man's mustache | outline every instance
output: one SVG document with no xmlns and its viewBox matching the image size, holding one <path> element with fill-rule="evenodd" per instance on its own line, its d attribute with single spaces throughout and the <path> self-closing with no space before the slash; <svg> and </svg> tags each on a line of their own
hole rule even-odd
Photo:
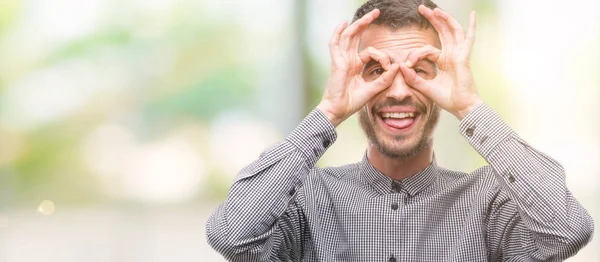
<svg viewBox="0 0 600 262">
<path fill-rule="evenodd" d="M 374 106 L 373 108 L 373 112 L 376 112 L 383 108 L 387 107 L 396 106 L 407 106 L 411 107 L 416 108 L 419 113 L 424 115 L 427 111 L 427 107 L 424 105 L 415 101 L 411 98 L 407 97 L 400 101 L 396 99 L 392 98 L 388 98 L 382 103 Z"/>
</svg>

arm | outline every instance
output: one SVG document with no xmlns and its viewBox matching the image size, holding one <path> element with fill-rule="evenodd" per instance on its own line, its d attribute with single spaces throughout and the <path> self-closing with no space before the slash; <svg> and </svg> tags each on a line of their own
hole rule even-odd
<svg viewBox="0 0 600 262">
<path fill-rule="evenodd" d="M 490 211 L 487 231 L 488 244 L 495 257 L 502 257 L 503 259 L 516 258 L 539 261 L 561 261 L 573 255 L 590 241 L 593 230 L 593 221 L 587 212 L 573 197 L 566 187 L 564 170 L 559 163 L 533 148 L 520 138 L 491 108 L 484 104 L 480 104 L 461 121 L 460 132 L 491 166 L 499 185 Z"/>
<path fill-rule="evenodd" d="M 304 229 L 304 217 L 302 211 L 293 199 L 297 188 L 301 186 L 304 178 L 310 171 L 318 159 L 336 138 L 335 130 L 326 117 L 318 110 L 314 110 L 302 122 L 286 139 L 272 148 L 264 151 L 260 158 L 242 170 L 238 175 L 231 187 L 226 201 L 220 205 L 207 221 L 207 235 L 209 244 L 228 259 L 235 261 L 263 261 L 272 254 L 298 261 L 301 253 L 301 236 Z"/>
<path fill-rule="evenodd" d="M 488 233 L 488 237 L 497 242 L 490 248 L 498 250 L 503 258 L 511 258 L 526 257 L 530 259 L 545 260 L 563 259 L 574 254 L 590 240 L 594 225 L 588 213 L 575 201 L 565 185 L 564 170 L 557 162 L 532 148 L 509 128 L 494 111 L 482 102 L 478 95 L 471 70 L 469 60 L 475 37 L 475 13 L 471 13 L 468 31 L 466 33 L 458 22 L 447 13 L 437 8 L 432 10 L 420 5 L 419 12 L 429 20 L 438 33 L 442 48 L 425 47 L 411 52 L 408 56 L 406 64 L 399 67 L 407 83 L 431 99 L 442 108 L 454 115 L 461 121 L 461 132 L 471 144 L 491 165 L 499 184 L 495 205 L 491 210 Z M 433 79 L 425 80 L 409 67 L 425 57 L 435 62 L 439 69 L 438 75 Z"/>
<path fill-rule="evenodd" d="M 388 56 L 372 47 L 357 53 L 360 36 L 364 30 L 379 14 L 379 10 L 375 9 L 349 26 L 344 21 L 336 28 L 329 44 L 332 61 L 332 71 L 321 102 L 285 140 L 273 148 L 265 151 L 260 158 L 240 172 L 230 190 L 227 198 L 210 217 L 207 223 L 208 242 L 218 251 L 231 261 L 277 261 L 300 260 L 302 256 L 302 240 L 306 235 L 307 230 L 302 209 L 294 200 L 294 195 L 327 147 L 335 140 L 335 127 L 357 111 L 371 98 L 390 85 L 399 68 L 398 64 L 391 64 Z M 366 82 L 361 75 L 363 65 L 373 59 L 379 61 L 386 70 L 376 81 Z"/>
</svg>

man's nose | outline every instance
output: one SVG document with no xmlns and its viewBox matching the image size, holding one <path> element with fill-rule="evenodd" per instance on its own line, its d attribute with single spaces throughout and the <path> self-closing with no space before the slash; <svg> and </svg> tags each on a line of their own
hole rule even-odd
<svg viewBox="0 0 600 262">
<path fill-rule="evenodd" d="M 413 95 L 413 91 L 411 87 L 406 83 L 402 74 L 401 71 L 398 71 L 391 85 L 386 91 L 386 97 L 394 98 L 395 99 L 399 101 L 401 101 L 404 99 Z"/>
</svg>

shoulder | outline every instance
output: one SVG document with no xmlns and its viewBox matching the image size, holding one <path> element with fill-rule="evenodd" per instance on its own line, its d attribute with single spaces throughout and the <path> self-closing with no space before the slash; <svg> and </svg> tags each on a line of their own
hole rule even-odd
<svg viewBox="0 0 600 262">
<path fill-rule="evenodd" d="M 331 207 L 333 199 L 346 194 L 345 192 L 351 192 L 357 186 L 359 181 L 358 179 L 359 167 L 357 163 L 334 167 L 315 167 L 311 169 L 309 174 L 303 181 L 302 185 L 300 188 L 297 201 L 302 208 L 306 210 L 326 210 Z"/>
<path fill-rule="evenodd" d="M 358 163 L 350 163 L 352 164 L 341 165 L 343 166 L 320 167 L 315 167 L 311 169 L 310 173 L 305 182 L 305 186 L 308 186 L 318 184 L 324 184 L 339 183 L 346 180 L 352 179 L 356 177 L 355 175 L 359 172 L 359 168 Z"/>
<path fill-rule="evenodd" d="M 482 193 L 486 192 L 496 192 L 499 186 L 492 167 L 488 165 L 478 168 L 470 173 L 451 170 L 443 168 L 438 168 L 438 181 L 442 188 L 453 187 L 461 187 L 463 188 L 468 187 L 474 189 L 478 192 Z"/>
<path fill-rule="evenodd" d="M 352 164 L 347 164 L 342 166 L 330 167 L 320 168 L 316 168 L 315 172 L 317 172 L 326 179 L 340 180 L 347 179 L 350 177 L 354 174 L 358 173 L 359 169 L 359 167 L 358 163 L 350 163 Z"/>
<path fill-rule="evenodd" d="M 341 192 L 347 192 L 350 190 L 358 188 L 364 188 L 366 183 L 360 176 L 360 168 L 359 163 L 352 163 L 340 166 L 320 167 L 315 167 L 311 169 L 309 175 L 304 180 L 302 184 L 302 190 L 305 194 L 310 195 L 317 193 L 335 194 Z"/>
</svg>

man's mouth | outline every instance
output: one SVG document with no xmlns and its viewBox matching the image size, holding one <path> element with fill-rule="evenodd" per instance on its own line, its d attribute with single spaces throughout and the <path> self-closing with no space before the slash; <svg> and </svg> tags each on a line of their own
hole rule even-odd
<svg viewBox="0 0 600 262">
<path fill-rule="evenodd" d="M 412 126 L 416 121 L 418 114 L 414 112 L 383 112 L 379 114 L 379 115 L 384 124 L 391 128 L 396 129 L 406 129 Z"/>
</svg>

